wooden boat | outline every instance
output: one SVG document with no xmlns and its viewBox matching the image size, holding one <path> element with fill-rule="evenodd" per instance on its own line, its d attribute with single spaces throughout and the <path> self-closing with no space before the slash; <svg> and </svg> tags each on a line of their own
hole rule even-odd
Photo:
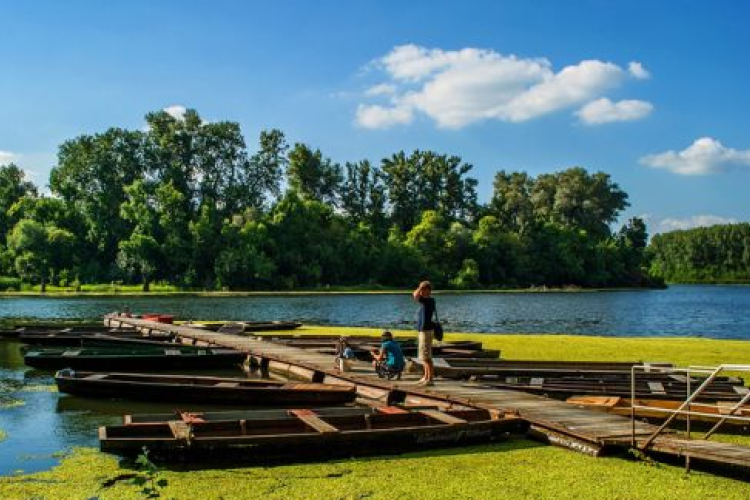
<svg viewBox="0 0 750 500">
<path fill-rule="evenodd" d="M 21 333 L 18 339 L 25 344 L 39 346 L 57 346 L 96 347 L 161 347 L 175 338 L 171 335 L 163 336 L 146 336 L 131 330 L 111 331 L 104 333 L 82 334 L 62 332 L 39 334 Z"/>
<path fill-rule="evenodd" d="M 170 346 L 157 348 L 88 348 L 30 349 L 24 355 L 25 364 L 35 368 L 53 370 L 68 368 L 80 370 L 160 371 L 179 369 L 200 369 L 219 368 L 236 366 L 244 361 L 246 354 L 232 349 L 206 348 L 198 348 L 183 346 Z"/>
<path fill-rule="evenodd" d="M 714 424 L 723 417 L 728 417 L 724 425 L 735 430 L 739 428 L 746 430 L 750 427 L 750 422 L 732 418 L 737 417 L 750 418 L 750 405 L 744 405 L 730 416 L 729 412 L 735 406 L 735 402 L 719 402 L 715 404 L 703 403 L 694 403 L 690 404 L 690 410 L 697 413 L 690 417 L 691 422 L 697 422 Z M 577 396 L 566 399 L 568 403 L 578 406 L 629 417 L 632 410 L 631 399 L 620 397 L 582 396 Z M 664 420 L 671 414 L 667 411 L 677 411 L 684 401 L 674 400 L 644 399 L 635 399 L 636 405 L 635 414 L 637 418 L 659 421 Z M 683 421 L 687 418 L 683 415 L 677 415 L 677 420 Z"/>
<path fill-rule="evenodd" d="M 355 386 L 294 383 L 265 380 L 198 376 L 160 375 L 133 373 L 115 373 L 81 372 L 67 369 L 56 372 L 55 378 L 59 391 L 74 395 L 88 397 L 122 398 L 138 400 L 165 401 L 245 405 L 282 406 L 301 406 L 343 404 L 354 401 L 356 395 Z"/>
<path fill-rule="evenodd" d="M 262 409 L 227 411 L 199 411 L 195 412 L 176 410 L 171 413 L 164 413 L 148 414 L 144 413 L 123 415 L 123 425 L 132 425 L 162 423 L 177 420 L 182 420 L 188 422 L 206 422 L 252 420 L 268 419 L 273 420 L 285 418 L 293 415 L 289 409 L 275 408 L 271 409 Z M 357 416 L 370 415 L 378 413 L 377 408 L 366 406 L 334 406 L 309 409 L 320 417 L 343 416 Z"/>
<path fill-rule="evenodd" d="M 132 456 L 141 453 L 144 445 L 156 459 L 203 460 L 261 461 L 266 462 L 279 460 L 296 461 L 317 457 L 326 459 L 359 455 L 391 453 L 409 450 L 491 442 L 508 436 L 510 432 L 523 429 L 523 421 L 515 417 L 496 418 L 487 410 L 463 410 L 449 411 L 427 410 L 410 411 L 393 407 L 387 407 L 374 414 L 325 416 L 309 410 L 297 410 L 282 418 L 274 419 L 261 418 L 232 421 L 201 422 L 178 420 L 156 423 L 99 427 L 99 434 L 101 451 Z"/>
<path fill-rule="evenodd" d="M 460 379 L 465 378 L 515 376 L 534 376 L 538 374 L 580 374 L 589 372 L 598 374 L 613 373 L 629 376 L 631 367 L 639 362 L 607 362 L 585 361 L 550 361 L 468 358 L 451 358 L 435 357 L 434 362 L 435 374 L 443 377 Z M 414 359 L 415 369 L 421 370 L 421 361 Z"/>
<path fill-rule="evenodd" d="M 193 328 L 199 328 L 213 331 L 217 331 L 230 324 L 239 324 L 243 325 L 243 332 L 247 332 L 247 334 L 251 334 L 255 332 L 293 330 L 301 327 L 303 324 L 295 321 L 245 321 L 229 322 L 223 321 L 220 322 L 186 323 L 180 323 L 184 326 L 189 326 Z"/>
<path fill-rule="evenodd" d="M 625 378 L 612 378 L 604 374 L 597 376 L 590 373 L 585 377 L 556 377 L 542 374 L 538 376 L 510 377 L 492 380 L 482 380 L 482 384 L 488 387 L 519 390 L 563 399 L 576 395 L 586 395 L 630 397 L 632 388 L 630 380 Z M 666 377 L 662 374 L 642 374 L 636 379 L 635 390 L 635 397 L 668 400 L 683 400 L 688 396 L 687 381 Z M 698 397 L 698 401 L 738 401 L 750 390 L 739 382 L 726 379 L 712 381 Z M 704 379 L 696 377 L 689 385 L 694 391 Z"/>
</svg>

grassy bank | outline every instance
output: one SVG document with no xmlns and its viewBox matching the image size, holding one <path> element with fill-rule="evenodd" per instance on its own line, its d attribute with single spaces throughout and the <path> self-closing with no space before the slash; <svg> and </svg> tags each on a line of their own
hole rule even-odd
<svg viewBox="0 0 750 500">
<path fill-rule="evenodd" d="M 367 459 L 345 460 L 316 464 L 187 471 L 161 471 L 156 475 L 167 483 L 160 493 L 163 498 L 191 499 L 195 498 L 332 499 L 480 499 L 501 498 L 524 499 L 552 498 L 563 499 L 595 498 L 618 499 L 739 499 L 750 498 L 750 484 L 701 472 L 686 474 L 681 467 L 663 465 L 655 466 L 618 457 L 593 458 L 570 451 L 541 445 L 521 438 L 500 444 Z M 716 364 L 724 362 L 750 363 L 750 342 L 695 339 L 633 339 L 540 335 L 485 335 L 448 333 L 447 339 L 470 339 L 483 341 L 486 347 L 502 349 L 503 357 L 521 359 L 621 360 L 668 361 L 679 364 Z M 138 472 L 132 466 L 119 463 L 115 458 L 90 449 L 76 450 L 52 471 L 0 478 L 0 499 L 48 498 L 89 498 L 114 499 L 143 498 L 139 487 L 132 484 L 132 474 Z M 379 333 L 376 329 L 306 327 L 295 332 L 302 334 L 331 333 L 343 335 Z M 412 335 L 410 331 L 396 334 Z"/>
<path fill-rule="evenodd" d="M 152 284 L 148 292 L 143 291 L 141 285 L 96 284 L 77 287 L 68 287 L 48 285 L 46 291 L 42 293 L 39 285 L 24 285 L 19 289 L 13 288 L 0 291 L 0 296 L 13 297 L 39 296 L 48 297 L 95 296 L 236 296 L 284 296 L 307 295 L 345 294 L 411 294 L 411 289 L 381 287 L 377 286 L 336 286 L 306 289 L 284 290 L 256 290 L 252 291 L 183 289 L 172 285 L 162 284 Z M 583 288 L 574 286 L 562 287 L 543 287 L 520 288 L 480 289 L 465 290 L 461 289 L 435 291 L 437 295 L 448 294 L 480 294 L 529 293 L 592 293 L 608 291 L 639 291 L 645 288 Z"/>
</svg>

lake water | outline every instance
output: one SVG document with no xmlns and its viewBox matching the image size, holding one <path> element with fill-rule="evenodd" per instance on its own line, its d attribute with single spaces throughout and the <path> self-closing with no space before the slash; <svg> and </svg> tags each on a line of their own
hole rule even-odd
<svg viewBox="0 0 750 500">
<path fill-rule="evenodd" d="M 622 292 L 557 293 L 439 294 L 437 299 L 440 315 L 449 331 L 587 334 L 613 336 L 692 336 L 740 339 L 750 339 L 750 286 L 674 286 L 666 290 Z M 0 319 L 95 319 L 127 305 L 135 312 L 153 311 L 172 314 L 182 319 L 231 320 L 297 320 L 314 324 L 412 328 L 416 306 L 407 294 L 379 295 L 267 296 L 238 297 L 70 298 L 0 298 Z M 8 434 L 0 444 L 0 474 L 5 475 L 21 470 L 28 472 L 50 468 L 58 461 L 57 453 L 78 446 L 98 446 L 96 427 L 120 423 L 123 413 L 154 412 L 171 412 L 175 406 L 85 399 L 51 392 L 55 385 L 51 373 L 29 369 L 24 366 L 17 341 L 0 341 L 0 429 Z"/>
<path fill-rule="evenodd" d="M 449 331 L 509 333 L 557 333 L 614 336 L 693 336 L 717 338 L 750 338 L 750 286 L 698 286 L 682 285 L 660 290 L 577 293 L 511 293 L 439 294 L 437 298 L 440 316 Z M 311 324 L 364 326 L 382 328 L 412 328 L 416 307 L 407 294 L 335 295 L 222 297 L 9 298 L 0 298 L 0 319 L 15 318 L 51 319 L 64 318 L 95 318 L 127 306 L 138 312 L 154 311 L 174 315 L 180 319 L 229 320 L 297 320 Z"/>
</svg>

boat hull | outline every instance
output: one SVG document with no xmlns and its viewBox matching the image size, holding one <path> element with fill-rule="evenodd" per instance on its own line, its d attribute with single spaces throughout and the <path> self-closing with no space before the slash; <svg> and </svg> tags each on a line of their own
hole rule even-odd
<svg viewBox="0 0 750 500">
<path fill-rule="evenodd" d="M 354 401 L 356 393 L 353 387 L 323 385 L 319 384 L 287 384 L 280 382 L 212 377 L 199 377 L 168 375 L 163 376 L 155 375 L 96 373 L 83 373 L 70 375 L 63 370 L 54 376 L 60 392 L 83 397 L 96 398 L 115 398 L 147 401 L 196 403 L 226 405 L 304 407 L 323 405 L 345 404 Z"/>
</svg>

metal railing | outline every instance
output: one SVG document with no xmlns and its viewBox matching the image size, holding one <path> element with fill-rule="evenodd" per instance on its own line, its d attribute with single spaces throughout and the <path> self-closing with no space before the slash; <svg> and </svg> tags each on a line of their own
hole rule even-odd
<svg viewBox="0 0 750 500">
<path fill-rule="evenodd" d="M 634 365 L 631 369 L 631 444 L 633 448 L 638 448 L 636 440 L 636 414 L 639 409 L 657 413 L 662 413 L 670 415 L 666 419 L 646 440 L 640 448 L 645 451 L 661 433 L 680 415 L 685 415 L 686 431 L 689 439 L 691 434 L 690 421 L 691 417 L 717 418 L 717 422 L 701 439 L 708 439 L 727 421 L 750 424 L 750 417 L 735 415 L 750 399 L 750 389 L 745 393 L 741 399 L 728 409 L 724 410 L 717 405 L 715 414 L 692 410 L 691 406 L 722 372 L 728 371 L 735 372 L 750 372 L 750 365 L 728 364 L 723 364 L 716 367 L 692 366 L 685 368 L 678 368 L 647 364 L 645 365 Z M 655 371 L 671 374 L 684 374 L 686 381 L 686 400 L 676 409 L 671 409 L 637 404 L 636 393 L 636 376 L 639 371 L 646 373 Z M 691 383 L 695 374 L 707 375 L 696 389 L 692 391 Z M 703 407 L 711 406 L 705 403 L 699 404 Z"/>
</svg>

